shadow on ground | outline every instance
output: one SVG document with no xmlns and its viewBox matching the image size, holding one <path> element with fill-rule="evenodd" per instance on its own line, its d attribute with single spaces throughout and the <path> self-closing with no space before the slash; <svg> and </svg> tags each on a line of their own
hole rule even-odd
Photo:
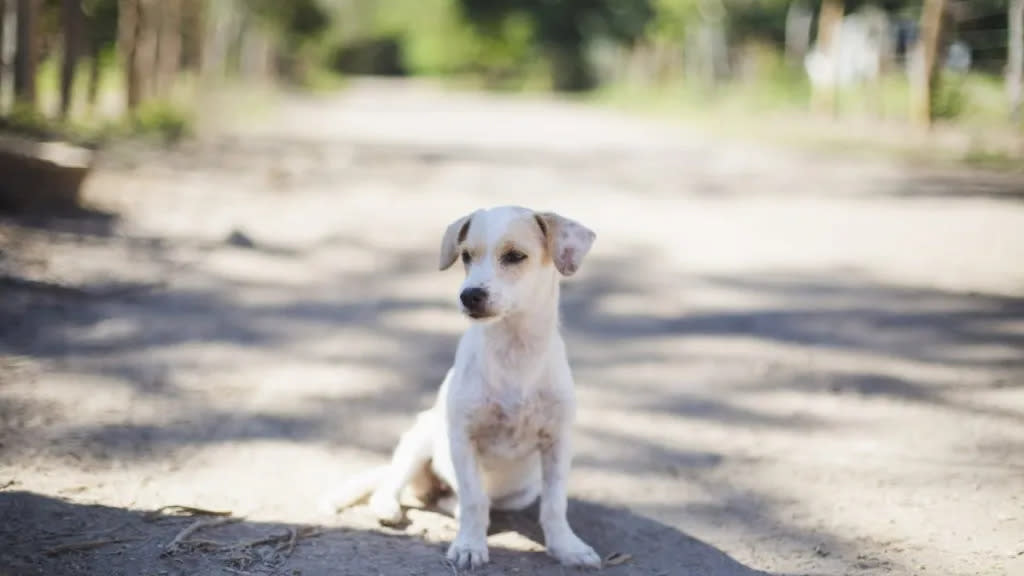
<svg viewBox="0 0 1024 576">
<path fill-rule="evenodd" d="M 337 237 L 309 247 L 276 246 L 238 236 L 217 242 L 123 236 L 113 216 L 86 214 L 79 218 L 23 221 L 16 225 L 69 242 L 102 242 L 133 247 L 142 262 L 163 264 L 167 277 L 148 282 L 110 278 L 101 283 L 71 284 L 14 276 L 0 278 L 0 354 L 24 358 L 75 376 L 64 383 L 97 395 L 129 391 L 136 402 L 160 405 L 160 421 L 131 417 L 67 421 L 72 408 L 54 399 L 0 395 L 0 457 L 19 463 L 23 448 L 45 439 L 42 449 L 83 467 L 167 457 L 178 450 L 270 440 L 362 449 L 385 457 L 397 438 L 398 428 L 375 424 L 383 418 L 406 422 L 430 401 L 454 354 L 457 333 L 409 317 L 457 314 L 449 298 L 402 295 L 398 289 L 436 265 L 433 249 L 384 251 L 357 238 Z M 892 285 L 853 270 L 666 277 L 656 254 L 634 254 L 630 258 L 594 257 L 564 289 L 563 320 L 580 387 L 619 392 L 616 409 L 639 416 L 661 416 L 738 431 L 748 430 L 807 434 L 839 423 L 809 414 L 769 412 L 750 399 L 777 394 L 819 395 L 848 394 L 1024 423 L 1021 411 L 977 400 L 977 394 L 1017 385 L 1024 363 L 1024 298 L 991 294 L 957 294 L 929 288 Z M 160 565 L 173 574 L 244 568 L 214 553 L 163 557 L 160 550 L 189 520 L 147 523 L 141 512 L 73 504 L 25 492 L 1 493 L 0 567 L 10 564 L 17 574 L 140 573 Z M 580 426 L 581 437 L 604 448 L 579 455 L 578 465 L 598 472 L 665 477 L 703 487 L 714 503 L 641 509 L 651 515 L 706 519 L 708 525 L 753 526 L 795 542 L 812 558 L 817 543 L 843 540 L 792 526 L 769 496 L 723 483 L 714 473 L 728 459 L 710 446 L 682 446 L 622 428 Z M 635 556 L 613 574 L 761 575 L 676 529 L 628 513 L 577 500 L 571 507 L 581 532 L 604 554 L 621 551 Z M 370 574 L 396 552 L 420 560 L 422 574 L 450 574 L 441 560 L 442 547 L 399 533 L 339 529 L 302 543 L 280 569 L 301 561 L 306 573 Z M 311 253 L 373 253 L 375 265 L 371 270 L 340 273 L 316 286 L 238 280 L 188 263 L 192 256 L 243 255 L 268 266 L 305 262 Z M 319 365 L 330 384 L 287 412 L 218 400 L 231 394 L 244 399 L 258 386 L 230 376 L 263 356 L 272 364 Z M 766 357 L 751 350 L 770 346 L 809 355 L 817 353 L 857 356 L 856 368 L 790 366 L 774 371 L 761 369 Z M 39 552 L 108 528 L 138 540 L 91 551 L 48 556 Z M 523 573 L 562 574 L 541 554 L 495 550 L 496 566 L 521 565 Z M 242 523 L 218 530 L 218 537 L 240 540 L 287 529 L 283 524 Z M 370 152 L 375 162 L 405 166 L 449 161 L 449 156 Z M 933 368 L 993 372 L 988 381 L 930 378 Z M 377 387 L 347 394 L 344 371 L 381 376 Z M 728 307 L 688 305 L 694 292 L 748 304 Z M 927 196 L 952 186 L 923 182 L 900 193 Z M 227 387 L 203 394 L 195 375 L 208 375 Z M 1011 199 L 1014 195 L 993 187 L 979 193 Z M 236 160 L 251 167 L 249 153 L 239 153 Z M 1008 454 L 1013 446 L 993 446 L 996 454 Z M 695 350 L 690 345 L 707 340 L 715 345 Z M 291 386 L 286 373 L 273 385 Z M 167 172 L 185 170 L 185 161 Z M 334 338 L 346 344 L 323 346 Z"/>
<path fill-rule="evenodd" d="M 677 278 L 669 304 L 683 301 L 682 312 L 661 311 L 656 303 L 620 314 L 609 310 L 611 303 L 626 298 L 634 303 L 666 297 L 643 283 L 654 267 L 634 260 L 605 259 L 590 263 L 585 278 L 566 287 L 563 304 L 578 369 L 588 374 L 583 383 L 611 388 L 628 383 L 607 374 L 609 370 L 669 363 L 680 368 L 716 361 L 723 372 L 712 396 L 692 393 L 683 378 L 651 395 L 645 389 L 629 388 L 637 408 L 741 426 L 767 426 L 809 429 L 821 424 L 810 417 L 760 414 L 728 404 L 732 395 L 795 392 L 803 394 L 847 394 L 929 405 L 950 411 L 981 415 L 1024 423 L 1024 414 L 1011 408 L 973 403 L 971 395 L 1016 386 L 1024 369 L 1024 298 L 1000 294 L 956 293 L 935 289 L 887 284 L 855 270 L 832 270 L 819 273 L 771 271 L 762 274 L 694 276 Z M 759 347 L 785 352 L 855 358 L 875 367 L 871 370 L 844 368 L 850 362 L 824 362 L 810 369 L 791 366 L 773 373 Z M 689 294 L 711 294 L 745 304 L 740 307 L 721 308 L 685 305 Z M 987 378 L 933 380 L 920 375 L 938 370 L 986 372 Z M 737 377 L 728 369 L 744 362 L 760 368 L 755 377 Z M 700 341 L 720 344 L 723 351 L 688 352 L 686 345 Z"/>
<path fill-rule="evenodd" d="M 976 171 L 965 171 L 958 174 L 936 174 L 918 177 L 894 186 L 880 186 L 883 194 L 908 199 L 966 198 L 973 199 L 986 199 L 1016 202 L 1024 201 L 1024 185 L 1019 174 L 1004 174 L 996 172 Z"/>
<path fill-rule="evenodd" d="M 403 315 L 447 310 L 452 304 L 438 299 L 387 297 L 388 291 L 434 264 L 434 254 L 397 252 L 378 254 L 372 271 L 340 273 L 330 281 L 307 289 L 293 285 L 240 281 L 175 263 L 169 244 L 153 238 L 124 238 L 114 235 L 99 241 L 135 244 L 146 262 L 166 262 L 173 275 L 156 282 L 118 282 L 116 276 L 94 283 L 72 284 L 8 276 L 0 279 L 0 352 L 12 358 L 24 357 L 100 379 L 77 384 L 129 389 L 134 394 L 166 403 L 169 412 L 180 412 L 180 419 L 154 424 L 135 422 L 77 425 L 66 429 L 61 443 L 83 461 L 142 458 L 183 447 L 267 439 L 296 441 L 327 440 L 342 444 L 363 438 L 362 448 L 386 454 L 392 447 L 392 438 L 358 432 L 362 423 L 386 413 L 412 416 L 442 381 L 455 347 L 456 335 L 427 326 L 411 327 L 389 320 Z M 202 347 L 227 349 L 292 364 L 308 364 L 387 373 L 383 386 L 363 394 L 324 395 L 309 399 L 307 412 L 292 414 L 245 412 L 188 392 L 180 382 L 183 373 L 228 374 L 239 371 L 239 357 L 229 351 L 213 355 L 195 354 Z M 360 239 L 338 236 L 300 250 L 250 242 L 183 242 L 189 254 L 233 254 L 276 262 L 300 260 L 315 250 L 374 250 Z M 3 411 L 9 399 L 0 395 L 0 413 L 19 413 L 22 421 L 36 421 L 31 404 L 19 399 L 19 406 Z M 273 303 L 256 305 L 244 303 L 238 295 L 246 291 L 268 294 Z M 311 351 L 310 345 L 334 338 L 344 343 Z M 175 278 L 191 277 L 200 286 L 174 286 Z M 331 376 L 334 390 L 343 391 L 347 383 L 343 377 Z M 0 455 L 17 447 L 11 441 L 0 446 Z M 45 423 L 60 422 L 59 414 Z M 105 329 L 114 323 L 125 329 Z M 237 383 L 244 395 L 246 382 Z"/>
<path fill-rule="evenodd" d="M 28 357 L 109 379 L 143 396 L 160 398 L 183 416 L 173 421 L 82 424 L 66 429 L 59 445 L 74 444 L 78 459 L 141 458 L 178 447 L 274 438 L 296 442 L 321 440 L 387 454 L 395 442 L 393 435 L 359 433 L 365 424 L 384 413 L 408 419 L 431 400 L 454 354 L 457 333 L 401 320 L 408 313 L 457 314 L 451 303 L 441 299 L 390 295 L 411 278 L 434 268 L 433 252 L 381 251 L 357 238 L 337 237 L 303 250 L 270 246 L 197 243 L 192 249 L 203 253 L 244 252 L 275 261 L 300 260 L 312 250 L 373 250 L 376 265 L 372 270 L 339 274 L 329 285 L 308 289 L 223 278 L 208 270 L 178 271 L 199 278 L 198 287 L 144 286 L 137 292 L 93 286 L 44 286 L 28 281 L 0 281 L 0 352 Z M 932 382 L 895 370 L 794 372 L 737 376 L 727 366 L 763 361 L 739 351 L 710 358 L 685 352 L 686 343 L 701 340 L 779 345 L 802 351 L 828 351 L 934 367 L 996 370 L 1006 374 L 980 388 L 1014 386 L 1012 376 L 1024 368 L 1024 299 L 998 295 L 950 293 L 932 289 L 892 286 L 850 270 L 808 273 L 689 277 L 674 278 L 670 291 L 685 303 L 677 313 L 658 306 L 665 284 L 653 285 L 657 256 L 624 258 L 592 258 L 580 277 L 564 284 L 563 318 L 580 386 L 630 390 L 624 408 L 735 427 L 810 430 L 825 425 L 811 415 L 763 413 L 733 398 L 784 391 L 805 394 L 851 394 L 892 399 L 1024 422 L 1024 415 L 1009 408 L 979 404 L 957 392 L 977 390 L 977 383 Z M 302 411 L 285 414 L 252 412 L 211 404 L 208 398 L 186 393 L 179 384 L 180 372 L 230 372 L 236 360 L 230 353 L 212 361 L 196 354 L 177 357 L 167 355 L 199 346 L 273 355 L 295 363 L 319 363 L 332 369 L 356 368 L 386 375 L 380 388 L 359 393 L 311 398 Z M 635 386 L 621 369 L 643 364 L 669 366 L 676 380 L 663 386 Z M 727 294 L 754 304 L 741 308 L 686 307 L 688 292 Z M 711 376 L 714 395 L 695 389 L 684 379 L 689 367 L 707 361 L 719 362 L 723 372 Z M 171 259 L 167 244 L 157 239 L 113 238 L 109 242 L 138 242 L 149 260 Z M 628 470 L 636 459 L 661 462 L 663 447 L 652 446 L 618 462 L 601 461 L 601 465 Z M 370 345 L 311 349 L 318 339 L 340 336 Z M 622 297 L 646 303 L 638 309 L 618 313 L 611 304 Z M 266 302 L 250 303 L 237 296 L 247 290 L 267 294 Z M 708 455 L 680 455 L 680 462 L 707 463 Z M 128 328 L 104 330 L 113 320 Z"/>
<path fill-rule="evenodd" d="M 444 559 L 445 545 L 382 528 L 365 530 L 243 521 L 198 530 L 184 540 L 194 542 L 172 552 L 166 547 L 196 519 L 102 506 L 81 505 L 25 491 L 0 492 L 0 515 L 6 519 L 0 527 L 0 574 L 7 576 L 101 574 L 110 576 L 152 574 L 184 575 L 291 574 L 310 576 L 325 575 L 407 574 L 448 576 L 456 572 Z M 570 502 L 570 520 L 604 558 L 616 553 L 632 555 L 624 563 L 604 568 L 603 573 L 624 575 L 767 576 L 762 572 L 743 566 L 718 549 L 667 526 L 620 510 L 575 500 Z M 507 574 L 513 572 L 543 576 L 571 573 L 538 549 L 536 523 L 526 512 L 519 515 L 496 515 L 492 532 L 491 565 L 472 574 Z M 510 531 L 520 532 L 535 545 L 529 551 L 501 548 L 492 537 Z M 293 529 L 299 536 L 290 552 L 287 546 Z M 301 537 L 313 530 L 314 536 Z"/>
</svg>

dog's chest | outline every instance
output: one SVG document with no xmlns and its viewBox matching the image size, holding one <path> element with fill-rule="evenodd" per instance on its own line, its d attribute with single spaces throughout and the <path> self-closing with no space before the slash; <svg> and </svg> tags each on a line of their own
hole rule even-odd
<svg viewBox="0 0 1024 576">
<path fill-rule="evenodd" d="M 545 394 L 539 392 L 527 394 L 510 392 L 490 394 L 472 416 L 470 421 L 469 434 L 480 454 L 485 457 L 506 460 L 516 460 L 524 458 L 549 442 L 556 417 L 557 402 Z"/>
</svg>

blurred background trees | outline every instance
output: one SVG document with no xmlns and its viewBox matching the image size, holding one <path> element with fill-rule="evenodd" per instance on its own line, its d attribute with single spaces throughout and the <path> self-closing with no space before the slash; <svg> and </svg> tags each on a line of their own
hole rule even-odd
<svg viewBox="0 0 1024 576">
<path fill-rule="evenodd" d="M 309 88 L 333 84 L 333 79 L 358 74 L 430 76 L 492 89 L 659 95 L 660 101 L 700 107 L 729 101 L 752 110 L 814 110 L 830 116 L 864 115 L 927 124 L 937 120 L 977 122 L 1019 130 L 1024 60 L 1024 0 L 684 0 L 145 0 L 0 0 L 0 111 L 7 126 L 38 124 L 76 126 L 118 123 L 138 127 L 154 124 L 169 131 L 185 131 L 196 94 L 233 82 L 273 83 Z"/>
</svg>

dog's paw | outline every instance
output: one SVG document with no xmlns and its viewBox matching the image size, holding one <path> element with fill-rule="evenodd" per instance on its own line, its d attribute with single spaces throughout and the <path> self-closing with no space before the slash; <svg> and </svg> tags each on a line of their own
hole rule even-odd
<svg viewBox="0 0 1024 576">
<path fill-rule="evenodd" d="M 480 543 L 463 541 L 457 538 L 451 545 L 448 550 L 447 555 L 448 560 L 461 569 L 481 567 L 489 561 L 489 553 L 486 541 Z"/>
<path fill-rule="evenodd" d="M 601 566 L 601 557 L 595 552 L 593 548 L 574 535 L 570 535 L 557 542 L 549 543 L 547 547 L 548 553 L 555 558 L 562 564 L 566 566 L 576 566 L 593 568 L 597 568 Z"/>
<path fill-rule="evenodd" d="M 369 500 L 369 506 L 372 511 L 379 522 L 386 525 L 397 524 L 401 522 L 403 518 L 403 513 L 401 505 L 397 499 L 389 495 L 380 493 L 374 493 Z"/>
</svg>

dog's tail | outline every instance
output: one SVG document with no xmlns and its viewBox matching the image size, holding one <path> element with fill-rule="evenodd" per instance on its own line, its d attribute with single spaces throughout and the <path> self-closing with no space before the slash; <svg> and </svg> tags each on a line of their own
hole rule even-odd
<svg viewBox="0 0 1024 576">
<path fill-rule="evenodd" d="M 321 503 L 321 509 L 326 513 L 334 513 L 360 503 L 368 497 L 384 478 L 389 467 L 381 466 L 357 474 L 349 479 L 336 489 L 328 494 Z"/>
</svg>

